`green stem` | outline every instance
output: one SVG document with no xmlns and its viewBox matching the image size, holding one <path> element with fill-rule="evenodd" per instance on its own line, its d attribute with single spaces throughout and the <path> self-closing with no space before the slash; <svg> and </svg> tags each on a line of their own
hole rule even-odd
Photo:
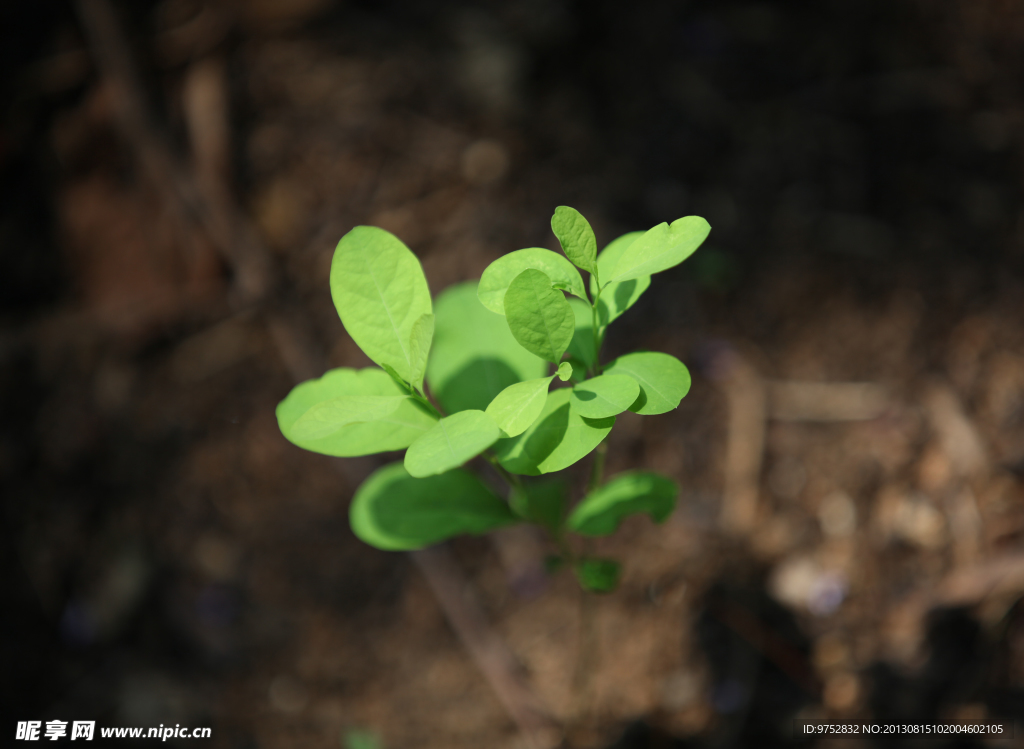
<svg viewBox="0 0 1024 749">
<path fill-rule="evenodd" d="M 410 388 L 410 393 L 411 397 L 431 411 L 438 418 L 444 418 L 444 415 L 439 408 L 434 405 L 426 396 L 418 392 L 412 388 Z"/>
<path fill-rule="evenodd" d="M 587 491 L 589 493 L 597 489 L 603 481 L 605 462 L 608 449 L 608 443 L 606 438 L 597 447 Z"/>
<path fill-rule="evenodd" d="M 518 491 L 522 491 L 523 487 L 521 482 L 516 475 L 511 473 L 501 465 L 498 459 L 489 450 L 482 455 L 494 468 L 499 475 L 504 479 L 511 489 Z"/>
</svg>

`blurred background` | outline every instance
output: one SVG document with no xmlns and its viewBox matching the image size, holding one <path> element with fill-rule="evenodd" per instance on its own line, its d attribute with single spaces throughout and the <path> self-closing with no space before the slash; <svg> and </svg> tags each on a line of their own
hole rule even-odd
<svg viewBox="0 0 1024 749">
<path fill-rule="evenodd" d="M 643 421 L 626 413 L 612 435 L 609 472 L 642 467 L 669 473 L 683 486 L 679 509 L 662 527 L 638 517 L 596 548 L 626 561 L 622 588 L 595 603 L 597 655 L 585 696 L 573 684 L 580 641 L 580 599 L 568 575 L 533 576 L 545 547 L 528 533 L 454 541 L 434 573 L 456 587 L 515 660 L 514 676 L 566 733 L 564 747 L 781 746 L 792 744 L 792 719 L 825 717 L 909 721 L 1024 718 L 1024 203 L 1024 4 L 1016 0 L 691 0 L 678 2 L 382 0 L 39 0 L 0 7 L 0 480 L 3 486 L 2 665 L 5 732 L 18 720 L 89 719 L 106 726 L 211 725 L 213 747 L 479 748 L 531 746 L 456 635 L 416 560 L 363 546 L 349 531 L 346 506 L 360 481 L 394 455 L 342 460 L 305 453 L 280 437 L 273 409 L 295 383 L 332 367 L 369 365 L 338 322 L 326 285 L 333 246 L 355 224 L 375 224 L 396 233 L 420 257 L 433 292 L 477 276 L 498 255 L 527 246 L 558 248 L 547 222 L 556 204 L 574 205 L 591 220 L 600 242 L 688 214 L 704 215 L 714 228 L 708 242 L 685 264 L 664 274 L 609 334 L 607 356 L 642 346 L 675 354 L 691 368 L 695 384 L 677 412 Z"/>
</svg>

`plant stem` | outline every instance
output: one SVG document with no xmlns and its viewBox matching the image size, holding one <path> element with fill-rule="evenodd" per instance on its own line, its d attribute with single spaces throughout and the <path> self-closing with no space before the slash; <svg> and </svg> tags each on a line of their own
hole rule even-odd
<svg viewBox="0 0 1024 749">
<path fill-rule="evenodd" d="M 588 485 L 587 492 L 590 493 L 599 487 L 603 481 L 605 462 L 608 449 L 607 438 L 598 445 L 592 467 L 590 479 Z"/>
<path fill-rule="evenodd" d="M 523 491 L 522 483 L 516 475 L 511 473 L 501 465 L 498 459 L 489 450 L 482 455 L 494 468 L 498 473 L 506 482 L 512 490 Z"/>
<path fill-rule="evenodd" d="M 423 405 L 439 418 L 444 418 L 444 415 L 439 408 L 434 405 L 426 396 L 410 388 L 410 394 L 412 398 Z"/>
</svg>

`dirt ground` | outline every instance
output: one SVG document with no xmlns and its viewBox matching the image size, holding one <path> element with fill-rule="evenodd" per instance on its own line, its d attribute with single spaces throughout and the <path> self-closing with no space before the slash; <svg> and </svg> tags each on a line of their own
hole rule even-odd
<svg viewBox="0 0 1024 749">
<path fill-rule="evenodd" d="M 1024 5 L 1010 0 L 619 4 L 176 0 L 130 4 L 86 0 L 1 10 L 5 107 L 0 125 L 0 472 L 4 503 L 3 710 L 8 720 L 89 719 L 108 726 L 211 725 L 210 747 L 527 748 L 411 556 L 367 548 L 349 531 L 346 508 L 359 482 L 394 455 L 339 460 L 300 451 L 279 434 L 273 409 L 295 383 L 332 367 L 370 364 L 340 326 L 326 285 L 333 246 L 354 224 L 376 224 L 400 236 L 420 258 L 433 293 L 478 275 L 496 256 L 527 246 L 557 247 L 547 224 L 554 205 L 572 204 L 590 218 L 600 241 L 690 213 L 708 217 L 713 234 L 693 259 L 662 275 L 609 333 L 607 356 L 638 347 L 671 352 L 690 367 L 694 386 L 677 411 L 660 417 L 620 416 L 611 437 L 608 473 L 643 467 L 669 474 L 683 487 L 678 509 L 661 527 L 639 516 L 593 549 L 625 561 L 621 589 L 586 604 L 567 573 L 538 578 L 544 540 L 517 530 L 447 543 L 461 587 L 517 661 L 519 675 L 565 735 L 563 747 L 791 746 L 796 717 L 906 722 L 1024 719 L 1024 211 L 1022 204 Z M 583 648 L 585 607 L 592 606 L 595 648 Z M 578 495 L 590 466 L 586 460 L 569 471 Z M 929 746 L 989 746 L 962 738 Z M 581 651 L 591 678 L 578 687 Z"/>
</svg>

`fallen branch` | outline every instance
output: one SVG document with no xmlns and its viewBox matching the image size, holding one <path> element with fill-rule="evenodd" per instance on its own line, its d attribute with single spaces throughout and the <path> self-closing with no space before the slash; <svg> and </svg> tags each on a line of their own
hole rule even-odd
<svg viewBox="0 0 1024 749">
<path fill-rule="evenodd" d="M 749 535 L 753 530 L 757 519 L 761 471 L 764 449 L 766 417 L 766 403 L 763 382 L 752 365 L 733 350 L 721 355 L 726 358 L 720 385 L 728 403 L 728 432 L 725 461 L 725 482 L 720 524 L 729 532 L 743 536 Z"/>
<path fill-rule="evenodd" d="M 888 406 L 889 398 L 884 388 L 874 383 L 848 382 L 843 383 L 823 382 L 781 381 L 765 381 L 769 418 L 782 421 L 806 421 L 829 422 L 867 420 L 879 417 Z"/>
<path fill-rule="evenodd" d="M 477 601 L 470 593 L 470 587 L 443 545 L 412 552 L 412 558 L 426 578 L 449 622 L 508 713 L 531 746 L 540 749 L 557 745 L 561 732 L 554 720 L 547 715 L 521 675 L 521 668 L 501 638 L 494 633 Z"/>
</svg>

